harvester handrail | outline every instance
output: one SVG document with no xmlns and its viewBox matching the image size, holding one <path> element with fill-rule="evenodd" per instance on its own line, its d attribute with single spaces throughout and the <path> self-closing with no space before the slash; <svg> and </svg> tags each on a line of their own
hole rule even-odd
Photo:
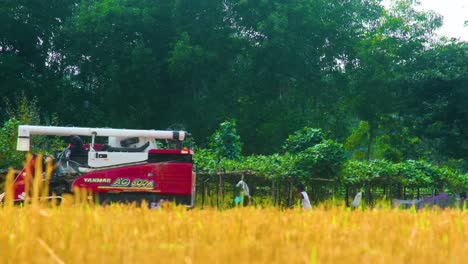
<svg viewBox="0 0 468 264">
<path fill-rule="evenodd" d="M 92 136 L 125 137 L 139 137 L 155 139 L 184 140 L 191 135 L 185 131 L 150 130 L 130 129 L 99 128 L 75 127 L 44 126 L 20 125 L 18 129 L 18 145 L 17 149 L 25 151 L 29 150 L 29 139 L 30 135 L 45 135 L 68 136 L 74 135 L 81 136 Z"/>
</svg>

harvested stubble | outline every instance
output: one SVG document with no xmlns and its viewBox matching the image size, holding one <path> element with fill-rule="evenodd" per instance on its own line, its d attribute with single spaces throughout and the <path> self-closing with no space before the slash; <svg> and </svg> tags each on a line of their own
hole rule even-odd
<svg viewBox="0 0 468 264">
<path fill-rule="evenodd" d="M 239 208 L 221 211 L 213 209 L 191 210 L 176 207 L 153 210 L 133 206 L 113 205 L 103 207 L 86 204 L 64 204 L 59 207 L 46 207 L 42 205 L 27 205 L 23 208 L 8 206 L 0 208 L 0 263 L 156 263 L 342 263 L 461 263 L 468 258 L 468 212 L 461 210 L 424 210 L 420 211 L 387 209 L 350 211 L 344 208 L 337 207 L 330 209 L 316 208 L 310 211 L 302 211 L 298 209 L 282 210 L 275 208 Z"/>
</svg>

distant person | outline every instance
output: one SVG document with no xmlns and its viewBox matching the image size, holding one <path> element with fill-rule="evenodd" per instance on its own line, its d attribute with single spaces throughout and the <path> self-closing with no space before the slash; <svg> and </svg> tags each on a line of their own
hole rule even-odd
<svg viewBox="0 0 468 264">
<path fill-rule="evenodd" d="M 362 192 L 358 192 L 355 197 L 352 203 L 351 202 L 351 206 L 355 209 L 356 208 L 360 205 L 362 197 Z"/>
<path fill-rule="evenodd" d="M 69 158 L 75 156 L 81 155 L 86 153 L 86 149 L 84 148 L 84 144 L 82 140 L 79 136 L 75 135 L 73 135 L 69 137 L 69 141 L 70 143 L 68 147 L 67 158 Z"/>
<path fill-rule="evenodd" d="M 462 201 L 467 199 L 468 197 L 466 192 L 461 192 L 460 194 L 460 198 Z"/>
<path fill-rule="evenodd" d="M 308 194 L 307 193 L 303 185 L 299 185 L 296 187 L 299 194 L 299 196 L 301 203 L 301 208 L 305 210 L 308 210 L 312 208 L 311 205 Z"/>
<path fill-rule="evenodd" d="M 243 192 L 244 200 L 244 205 L 250 205 L 251 201 L 251 199 L 248 185 L 243 181 L 243 177 L 236 185 L 236 187 L 240 187 L 241 189 L 241 197 Z"/>
<path fill-rule="evenodd" d="M 466 206 L 468 206 L 468 197 L 467 192 L 463 192 L 461 193 L 460 194 L 460 204 L 461 208 L 466 208 L 464 207 L 466 203 Z"/>
</svg>

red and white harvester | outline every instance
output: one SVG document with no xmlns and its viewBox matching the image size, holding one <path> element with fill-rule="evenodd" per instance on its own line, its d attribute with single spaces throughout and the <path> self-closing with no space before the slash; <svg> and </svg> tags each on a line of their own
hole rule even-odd
<svg viewBox="0 0 468 264">
<path fill-rule="evenodd" d="M 93 193 L 101 203 L 116 202 L 140 202 L 145 200 L 152 205 L 156 205 L 163 201 L 173 201 L 190 207 L 194 207 L 195 191 L 195 174 L 192 169 L 192 162 L 193 150 L 181 147 L 181 142 L 191 135 L 184 131 L 141 130 L 99 128 L 35 126 L 23 125 L 19 127 L 17 151 L 30 151 L 30 135 L 43 135 L 66 136 L 70 139 L 70 145 L 54 158 L 54 169 L 49 180 L 49 195 L 60 199 L 62 194 L 71 192 L 76 189 L 85 189 Z M 34 167 L 36 156 L 33 156 L 16 177 L 13 183 L 13 197 L 16 202 L 21 202 L 28 198 L 26 190 L 27 181 L 32 179 L 26 175 L 34 175 Z M 171 149 L 158 149 L 155 140 L 166 140 L 176 146 Z M 98 137 L 107 137 L 107 144 L 96 143 Z M 90 143 L 84 144 L 80 136 L 84 136 L 91 139 Z"/>
</svg>

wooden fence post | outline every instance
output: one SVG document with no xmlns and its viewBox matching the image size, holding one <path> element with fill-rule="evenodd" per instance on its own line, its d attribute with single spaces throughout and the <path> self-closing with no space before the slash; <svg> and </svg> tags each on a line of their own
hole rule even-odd
<svg viewBox="0 0 468 264">
<path fill-rule="evenodd" d="M 202 191 L 201 189 L 202 195 L 202 202 L 201 207 L 203 210 L 204 205 L 206 190 L 206 185 L 205 180 L 202 179 Z"/>
<path fill-rule="evenodd" d="M 219 177 L 219 192 L 218 196 L 221 196 L 220 201 L 221 199 L 221 206 L 224 207 L 224 178 L 222 174 L 220 174 Z"/>
<path fill-rule="evenodd" d="M 220 181 L 221 179 L 219 174 L 218 184 L 216 184 L 216 203 L 218 209 L 219 207 L 219 199 L 220 185 Z"/>
<path fill-rule="evenodd" d="M 276 180 L 272 179 L 271 195 L 272 204 L 275 205 L 275 181 Z"/>
<path fill-rule="evenodd" d="M 369 206 L 372 206 L 372 196 L 371 189 L 371 185 L 369 182 L 367 189 L 368 202 Z"/>
</svg>

